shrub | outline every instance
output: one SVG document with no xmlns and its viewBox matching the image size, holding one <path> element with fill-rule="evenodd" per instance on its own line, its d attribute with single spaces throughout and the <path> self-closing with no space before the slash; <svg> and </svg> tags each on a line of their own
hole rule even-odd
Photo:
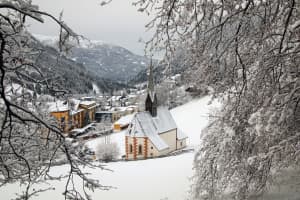
<svg viewBox="0 0 300 200">
<path fill-rule="evenodd" d="M 101 144 L 100 144 L 97 146 L 96 155 L 98 159 L 103 161 L 108 162 L 114 160 L 118 157 L 120 153 L 119 148 L 117 144 L 118 143 L 103 144 L 105 143 Z"/>
</svg>

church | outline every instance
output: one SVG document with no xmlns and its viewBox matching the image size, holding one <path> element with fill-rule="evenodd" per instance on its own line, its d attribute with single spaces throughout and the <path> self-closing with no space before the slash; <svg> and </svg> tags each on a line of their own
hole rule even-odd
<svg viewBox="0 0 300 200">
<path fill-rule="evenodd" d="M 187 143 L 187 137 L 177 126 L 168 108 L 159 106 L 157 104 L 157 97 L 154 89 L 153 68 L 152 64 L 150 64 L 149 71 L 147 94 L 145 102 L 145 111 L 139 112 L 135 114 L 129 126 L 125 136 L 126 159 L 129 160 L 144 159 L 162 156 L 166 155 L 172 152 L 186 147 Z"/>
</svg>

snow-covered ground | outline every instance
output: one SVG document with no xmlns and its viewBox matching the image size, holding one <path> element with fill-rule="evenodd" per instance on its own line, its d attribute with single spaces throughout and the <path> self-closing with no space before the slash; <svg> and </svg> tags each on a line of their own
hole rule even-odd
<svg viewBox="0 0 300 200">
<path fill-rule="evenodd" d="M 102 199 L 113 200 L 117 199 L 146 200 L 158 200 L 162 199 L 175 200 L 181 200 L 187 198 L 190 183 L 189 179 L 193 174 L 192 168 L 193 164 L 193 153 L 187 153 L 181 155 L 147 160 L 124 162 L 114 162 L 106 164 L 108 168 L 114 172 L 98 170 L 91 171 L 93 177 L 98 179 L 102 184 L 116 187 L 116 189 L 112 189 L 108 191 L 103 191 L 97 190 L 91 195 L 96 199 Z M 177 124 L 189 137 L 189 141 L 192 146 L 200 143 L 200 134 L 201 130 L 207 123 L 207 117 L 209 109 L 212 105 L 207 105 L 210 99 L 209 97 L 205 97 L 198 100 L 195 100 L 184 105 L 176 108 L 171 111 Z M 53 199 L 63 199 L 62 193 L 64 189 L 64 181 L 59 182 L 55 181 L 52 185 L 56 187 L 56 190 L 43 193 L 34 199 L 52 200 Z M 124 155 L 124 131 L 114 134 L 109 137 L 110 142 L 117 142 Z M 3 188 L 0 187 L 1 199 L 9 199 L 13 194 L 19 190 L 18 185 L 12 185 L 6 188 L 8 192 L 3 192 Z M 88 142 L 88 145 L 95 148 L 99 142 L 104 142 L 102 137 Z M 61 166 L 53 169 L 61 173 L 67 170 L 66 166 Z"/>
<path fill-rule="evenodd" d="M 189 138 L 188 141 L 188 145 L 194 147 L 199 145 L 200 143 L 200 134 L 202 130 L 202 129 L 206 127 L 208 123 L 208 118 L 209 112 L 220 105 L 217 101 L 210 102 L 211 98 L 207 96 L 200 99 L 192 101 L 188 103 L 181 106 L 175 108 L 171 110 L 171 114 L 172 114 L 177 124 L 178 128 L 182 130 L 187 134 Z"/>
<path fill-rule="evenodd" d="M 120 153 L 119 158 L 121 158 L 123 154 L 124 156 L 125 154 L 125 134 L 126 130 L 122 130 L 124 131 L 117 132 L 107 136 L 98 138 L 91 140 L 86 143 L 87 146 L 94 151 L 98 150 L 97 149 L 97 146 L 102 144 L 105 143 L 117 143 L 118 147 L 119 147 Z"/>
<path fill-rule="evenodd" d="M 86 171 L 91 173 L 91 177 L 99 180 L 101 184 L 116 187 L 107 191 L 97 190 L 92 194 L 93 199 L 97 199 L 116 200 L 121 199 L 142 200 L 182 200 L 188 198 L 188 191 L 191 183 L 189 179 L 193 174 L 192 166 L 194 153 L 186 153 L 180 155 L 146 160 L 123 162 L 125 161 L 108 163 L 106 167 L 113 171 L 110 171 L 97 169 Z M 202 129 L 207 125 L 208 121 L 207 117 L 210 109 L 219 104 L 215 103 L 208 105 L 210 97 L 205 97 L 198 100 L 195 100 L 172 110 L 171 112 L 179 128 L 183 130 L 189 137 L 189 145 L 193 147 L 200 144 L 200 134 Z M 294 176 L 290 176 L 286 181 L 281 187 L 285 190 L 278 190 L 277 187 L 271 190 L 272 192 L 264 197 L 264 199 L 280 200 L 282 199 L 299 200 L 300 192 L 290 187 L 290 182 L 295 189 L 300 182 L 300 176 L 297 177 L 297 184 L 289 180 L 295 180 Z M 53 199 L 59 200 L 63 198 L 62 194 L 64 190 L 65 181 L 52 181 L 51 186 L 55 187 L 55 190 L 47 191 L 32 199 L 54 200 Z M 21 192 L 18 184 L 15 184 L 0 188 L 1 199 L 9 199 L 13 197 L 16 192 Z M 118 143 L 123 154 L 124 154 L 124 131 L 114 134 L 107 138 L 110 142 L 114 142 Z M 60 166 L 52 169 L 51 173 L 60 174 L 66 173 L 69 170 L 67 166 Z M 88 145 L 95 149 L 98 144 L 105 141 L 102 137 L 88 142 Z M 77 180 L 75 184 L 79 184 L 82 182 Z M 42 187 L 49 187 L 49 184 Z"/>
</svg>

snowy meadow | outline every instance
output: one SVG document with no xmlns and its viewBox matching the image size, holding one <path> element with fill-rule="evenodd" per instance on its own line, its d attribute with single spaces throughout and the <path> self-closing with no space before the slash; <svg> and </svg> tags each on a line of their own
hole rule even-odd
<svg viewBox="0 0 300 200">
<path fill-rule="evenodd" d="M 188 152 L 180 155 L 146 160 L 134 161 L 124 161 L 107 163 L 105 167 L 110 170 L 103 170 L 97 169 L 88 171 L 84 171 L 90 173 L 92 178 L 98 179 L 100 183 L 107 186 L 113 186 L 108 190 L 96 190 L 90 195 L 95 199 L 99 198 L 106 199 L 142 199 L 146 200 L 159 199 L 164 199 L 181 200 L 187 198 L 190 184 L 190 178 L 193 174 L 193 164 L 194 152 Z M 195 100 L 174 109 L 171 112 L 177 124 L 189 137 L 189 147 L 194 147 L 200 144 L 200 136 L 201 130 L 208 124 L 208 114 L 210 109 L 218 104 L 215 103 L 208 105 L 211 97 L 205 97 L 198 100 Z M 32 199 L 40 199 L 48 200 L 57 199 L 63 199 L 62 193 L 63 193 L 66 181 L 64 178 L 62 181 L 54 181 L 50 182 L 51 186 L 47 185 L 39 185 L 35 187 L 41 188 L 55 187 L 55 190 L 49 190 Z M 18 184 L 14 184 L 0 189 L 1 199 L 9 199 L 14 197 L 16 193 L 21 192 L 20 188 Z M 124 148 L 124 131 L 111 135 L 111 141 L 119 144 L 120 149 Z M 60 166 L 52 169 L 51 173 L 58 174 L 66 173 L 69 169 L 65 166 Z M 97 138 L 95 141 L 91 141 L 91 146 L 95 145 L 102 140 Z M 80 182 L 74 184 L 80 185 Z"/>
</svg>

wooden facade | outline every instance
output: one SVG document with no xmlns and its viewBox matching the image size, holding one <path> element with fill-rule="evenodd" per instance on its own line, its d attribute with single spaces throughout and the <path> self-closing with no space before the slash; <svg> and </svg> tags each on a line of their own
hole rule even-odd
<svg viewBox="0 0 300 200">
<path fill-rule="evenodd" d="M 79 103 L 77 110 L 66 109 L 64 110 L 54 111 L 50 112 L 51 116 L 55 117 L 61 130 L 66 133 L 70 131 L 75 128 L 82 128 L 92 122 L 95 121 L 95 117 L 96 109 L 97 106 L 95 102 L 88 102 L 90 103 L 85 102 L 84 104 Z"/>
<path fill-rule="evenodd" d="M 71 128 L 69 121 L 70 121 L 70 117 L 69 110 L 65 110 L 67 111 L 63 111 L 51 112 L 51 115 L 56 118 L 57 121 L 59 126 L 63 132 L 68 132 Z"/>
</svg>

